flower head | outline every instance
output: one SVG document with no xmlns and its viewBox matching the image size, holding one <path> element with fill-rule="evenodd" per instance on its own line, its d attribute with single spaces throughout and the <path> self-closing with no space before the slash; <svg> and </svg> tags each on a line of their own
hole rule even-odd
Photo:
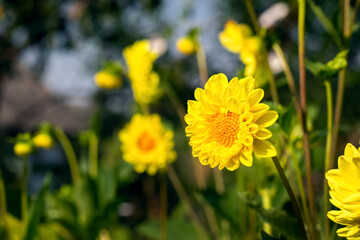
<svg viewBox="0 0 360 240">
<path fill-rule="evenodd" d="M 54 141 L 50 134 L 44 132 L 40 132 L 34 136 L 33 141 L 36 147 L 41 148 L 49 149 L 50 148 L 54 145 Z"/>
<path fill-rule="evenodd" d="M 26 133 L 22 134 L 18 134 L 16 138 L 16 142 L 14 146 L 14 151 L 15 155 L 21 157 L 25 157 L 32 153 L 34 150 L 34 146 L 33 142 L 29 133 Z"/>
<path fill-rule="evenodd" d="M 194 41 L 189 37 L 183 37 L 178 39 L 176 44 L 177 50 L 181 53 L 185 55 L 190 55 L 196 52 L 196 47 Z"/>
<path fill-rule="evenodd" d="M 119 138 L 122 144 L 121 148 L 123 153 L 124 160 L 133 165 L 135 170 L 140 173 L 146 171 L 148 174 L 153 175 L 160 169 L 166 168 L 166 165 L 174 161 L 176 157 L 176 153 L 173 149 L 174 145 L 173 138 L 174 135 L 172 131 L 166 130 L 161 121 L 160 116 L 156 114 L 148 115 L 135 114 L 132 118 L 129 124 L 126 125 L 124 129 L 119 132 Z"/>
<path fill-rule="evenodd" d="M 134 95 L 135 101 L 141 104 L 149 104 L 160 92 L 158 87 L 160 79 L 157 73 L 152 70 L 154 62 L 158 56 L 155 52 L 151 51 L 151 46 L 149 40 L 143 40 L 135 42 L 132 46 L 127 47 L 123 52 L 124 57 L 128 67 L 128 73 Z"/>
<path fill-rule="evenodd" d="M 245 65 L 245 71 L 244 75 L 249 76 L 254 75 L 259 61 L 260 55 L 261 45 L 262 47 L 261 39 L 257 36 L 253 36 L 252 30 L 248 25 L 244 24 L 239 24 L 232 20 L 228 20 L 225 25 L 224 29 L 219 35 L 219 39 L 221 44 L 229 51 L 238 54 L 240 59 Z"/>
<path fill-rule="evenodd" d="M 94 78 L 95 82 L 96 83 L 98 87 L 108 89 L 115 89 L 121 87 L 122 83 L 122 80 L 120 76 L 116 75 L 106 71 L 101 71 L 97 72 Z"/>
<path fill-rule="evenodd" d="M 277 153 L 275 148 L 267 139 L 273 135 L 267 128 L 273 124 L 278 118 L 278 114 L 274 111 L 269 111 L 269 106 L 260 102 L 264 95 L 263 89 L 255 89 L 255 79 L 251 77 L 244 78 L 239 80 L 236 76 L 229 83 L 227 77 L 221 73 L 211 77 L 206 84 L 204 89 L 197 88 L 195 91 L 195 100 L 188 100 L 188 113 L 185 117 L 185 120 L 188 125 L 186 128 L 186 134 L 190 139 L 190 144 L 193 150 L 192 153 L 194 157 L 198 157 L 202 165 L 210 165 L 212 168 L 218 166 L 220 170 L 226 167 L 227 169 L 232 171 L 238 168 L 242 164 L 246 166 L 251 166 L 253 162 L 253 152 L 260 157 L 274 157 Z"/>
<path fill-rule="evenodd" d="M 329 193 L 331 198 L 330 201 L 333 205 L 339 208 L 341 210 L 333 210 L 328 212 L 328 218 L 337 223 L 346 226 L 337 230 L 337 234 L 341 237 L 349 239 L 360 239 L 360 164 L 360 149 L 355 148 L 352 144 L 347 144 L 344 154 L 338 158 L 338 169 L 329 170 L 326 175 L 330 189 Z"/>
</svg>

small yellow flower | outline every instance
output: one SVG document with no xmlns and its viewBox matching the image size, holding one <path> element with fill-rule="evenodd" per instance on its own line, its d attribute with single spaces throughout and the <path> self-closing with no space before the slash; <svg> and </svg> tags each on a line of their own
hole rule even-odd
<svg viewBox="0 0 360 240">
<path fill-rule="evenodd" d="M 252 166 L 253 162 L 253 152 L 259 157 L 275 157 L 277 153 L 275 148 L 267 139 L 271 137 L 272 133 L 266 128 L 272 125 L 278 118 L 278 114 L 274 111 L 269 111 L 269 106 L 260 102 L 264 95 L 263 89 L 255 89 L 255 79 L 251 77 L 244 78 L 239 80 L 236 76 L 229 83 L 227 77 L 221 73 L 211 77 L 206 84 L 204 89 L 197 88 L 195 91 L 195 100 L 188 100 L 188 113 L 185 117 L 185 120 L 188 125 L 185 130 L 193 150 L 192 153 L 194 157 L 198 157 L 201 164 L 205 165 L 209 165 L 213 168 L 218 166 L 220 170 L 226 167 L 227 169 L 232 171 L 238 168 L 242 164 L 246 166 Z"/>
<path fill-rule="evenodd" d="M 17 142 L 14 147 L 14 151 L 15 155 L 20 157 L 24 157 L 32 153 L 33 151 L 33 147 L 31 143 L 29 142 Z"/>
<path fill-rule="evenodd" d="M 225 25 L 224 30 L 218 35 L 220 42 L 228 51 L 239 54 L 246 47 L 244 43 L 244 41 L 248 38 L 252 36 L 252 31 L 250 27 L 248 25 L 244 24 L 239 24 L 233 20 L 228 20 Z"/>
<path fill-rule="evenodd" d="M 36 147 L 41 148 L 43 148 L 48 149 L 52 147 L 54 143 L 53 139 L 49 134 L 45 133 L 38 133 L 33 139 L 33 141 Z"/>
<path fill-rule="evenodd" d="M 338 158 L 338 169 L 329 170 L 326 174 L 326 178 L 328 182 L 330 189 L 329 193 L 331 198 L 330 202 L 341 210 L 333 210 L 328 212 L 328 218 L 337 223 L 346 226 L 337 230 L 338 236 L 349 239 L 360 239 L 360 166 L 360 149 L 355 148 L 352 144 L 347 144 L 344 154 Z"/>
<path fill-rule="evenodd" d="M 152 70 L 154 62 L 158 56 L 155 52 L 151 51 L 151 46 L 149 40 L 143 40 L 135 42 L 132 46 L 127 47 L 123 52 L 124 57 L 128 67 L 128 74 L 134 95 L 135 101 L 141 104 L 149 104 L 159 93 L 159 84 L 160 80 L 158 74 Z"/>
<path fill-rule="evenodd" d="M 119 138 L 122 144 L 121 148 L 123 153 L 124 160 L 134 166 L 135 171 L 141 173 L 145 171 L 150 175 L 154 175 L 158 170 L 166 168 L 166 165 L 174 161 L 176 157 L 176 153 L 173 149 L 174 145 L 173 138 L 174 135 L 172 131 L 165 129 L 158 114 L 147 115 L 135 114 L 132 118 L 129 124 L 126 125 L 124 129 L 119 132 Z"/>
<path fill-rule="evenodd" d="M 193 41 L 193 40 L 188 37 L 183 37 L 178 39 L 176 44 L 177 50 L 181 53 L 185 55 L 190 55 L 196 52 L 196 47 Z"/>
<path fill-rule="evenodd" d="M 219 39 L 221 44 L 229 51 L 238 54 L 240 59 L 245 65 L 245 69 L 244 76 L 250 76 L 255 75 L 256 70 L 258 65 L 262 45 L 261 40 L 258 36 L 253 36 L 252 32 L 249 26 L 245 24 L 238 24 L 233 20 L 229 20 L 225 25 L 223 32 L 219 33 Z"/>
<path fill-rule="evenodd" d="M 115 75 L 105 71 L 100 71 L 95 75 L 94 80 L 98 87 L 108 89 L 113 89 L 120 88 L 122 84 L 122 80 L 120 76 Z"/>
</svg>

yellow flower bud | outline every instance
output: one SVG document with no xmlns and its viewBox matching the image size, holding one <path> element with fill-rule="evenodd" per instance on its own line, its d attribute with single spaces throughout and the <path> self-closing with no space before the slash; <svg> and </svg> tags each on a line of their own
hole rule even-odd
<svg viewBox="0 0 360 240">
<path fill-rule="evenodd" d="M 53 139 L 49 134 L 43 133 L 38 133 L 33 139 L 35 146 L 39 148 L 43 148 L 48 149 L 52 147 L 54 143 Z"/>
<path fill-rule="evenodd" d="M 122 85 L 122 81 L 121 77 L 117 76 L 105 71 L 100 71 L 95 75 L 94 80 L 98 87 L 108 89 L 114 89 L 118 88 Z"/>
<path fill-rule="evenodd" d="M 20 157 L 24 157 L 32 153 L 33 149 L 33 148 L 30 142 L 17 142 L 14 147 L 14 151 L 15 155 Z"/>
<path fill-rule="evenodd" d="M 196 49 L 194 42 L 189 38 L 188 37 L 184 37 L 179 39 L 178 39 L 176 44 L 177 50 L 181 53 L 185 55 L 190 55 L 194 53 L 195 53 Z"/>
</svg>

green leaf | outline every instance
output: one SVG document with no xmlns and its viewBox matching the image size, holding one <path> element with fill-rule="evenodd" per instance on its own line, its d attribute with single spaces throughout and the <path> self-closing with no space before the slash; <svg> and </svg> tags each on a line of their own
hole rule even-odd
<svg viewBox="0 0 360 240">
<path fill-rule="evenodd" d="M 325 64 L 319 62 L 315 62 L 307 60 L 306 61 L 306 68 L 316 76 L 324 80 L 328 80 L 335 75 L 341 70 L 347 66 L 347 56 L 348 52 L 349 51 L 345 50 L 340 52 L 336 55 L 334 59 Z"/>
<path fill-rule="evenodd" d="M 298 239 L 303 239 L 301 231 L 296 220 L 285 213 L 285 212 L 274 209 L 265 209 L 261 206 L 260 199 L 256 199 L 248 193 L 238 193 L 238 196 L 250 207 L 256 210 L 260 215 L 264 221 L 268 223 L 272 226 L 273 230 L 279 233 L 289 239 L 297 240 Z"/>
<path fill-rule="evenodd" d="M 340 33 L 334 26 L 330 20 L 322 10 L 322 9 L 313 2 L 313 0 L 307 0 L 307 2 L 310 7 L 315 15 L 323 26 L 324 28 L 334 41 L 339 49 L 343 49 L 343 45 L 342 41 L 340 37 Z"/>
<path fill-rule="evenodd" d="M 280 124 L 281 128 L 287 135 L 289 137 L 296 123 L 297 116 L 296 113 L 294 102 L 292 102 L 280 120 Z"/>
<path fill-rule="evenodd" d="M 43 186 L 38 195 L 36 200 L 33 203 L 30 208 L 30 212 L 28 222 L 24 232 L 23 239 L 24 240 L 31 240 L 35 238 L 37 231 L 39 221 L 44 209 L 44 201 L 45 195 L 48 190 L 50 184 L 51 176 L 52 175 L 47 175 L 44 181 Z"/>
<path fill-rule="evenodd" d="M 269 235 L 265 232 L 262 230 L 261 233 L 261 240 L 279 240 L 279 238 L 276 238 Z"/>
</svg>

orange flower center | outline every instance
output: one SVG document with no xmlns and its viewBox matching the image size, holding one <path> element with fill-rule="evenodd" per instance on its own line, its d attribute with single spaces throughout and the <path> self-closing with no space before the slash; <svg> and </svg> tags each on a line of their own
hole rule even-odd
<svg viewBox="0 0 360 240">
<path fill-rule="evenodd" d="M 137 141 L 137 145 L 140 150 L 144 152 L 148 152 L 153 149 L 154 149 L 155 145 L 155 141 L 147 132 L 143 132 L 140 136 Z"/>
<path fill-rule="evenodd" d="M 240 115 L 229 111 L 226 113 L 218 113 L 210 115 L 208 122 L 210 126 L 210 132 L 209 130 L 211 140 L 214 140 L 219 144 L 223 146 L 228 148 L 232 146 L 237 138 L 237 135 L 239 131 L 239 126 L 240 122 L 239 117 Z"/>
</svg>

